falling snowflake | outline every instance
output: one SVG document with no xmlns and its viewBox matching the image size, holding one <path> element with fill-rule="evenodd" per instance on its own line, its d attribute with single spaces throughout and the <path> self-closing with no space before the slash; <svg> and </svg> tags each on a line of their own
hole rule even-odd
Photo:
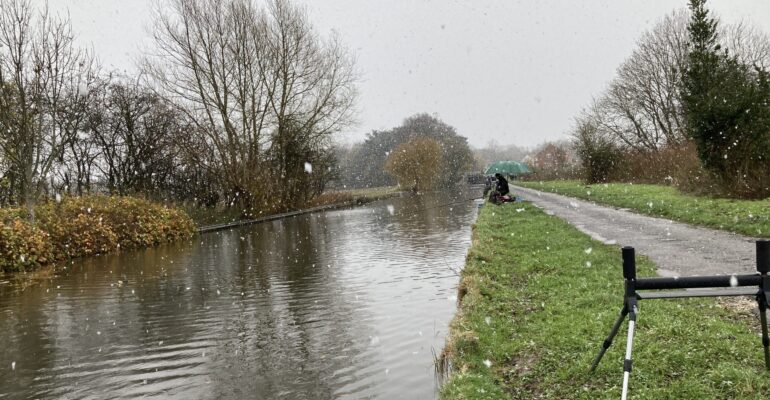
<svg viewBox="0 0 770 400">
<path fill-rule="evenodd" d="M 304 164 L 304 168 L 305 172 L 309 174 L 312 173 L 312 164 L 308 162 L 305 162 Z"/>
<path fill-rule="evenodd" d="M 484 365 L 488 368 L 491 368 L 492 364 L 493 363 L 489 360 L 487 359 L 483 361 Z"/>
</svg>

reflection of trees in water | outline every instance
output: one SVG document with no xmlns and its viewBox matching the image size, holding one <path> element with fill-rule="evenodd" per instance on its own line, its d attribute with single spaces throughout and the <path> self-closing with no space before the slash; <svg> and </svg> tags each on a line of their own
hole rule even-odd
<svg viewBox="0 0 770 400">
<path fill-rule="evenodd" d="M 439 240 L 446 237 L 444 233 L 457 231 L 468 224 L 468 219 L 476 206 L 472 199 L 481 195 L 480 190 L 459 190 L 445 193 L 435 192 L 417 195 L 410 195 L 399 198 L 395 198 L 389 201 L 393 211 L 392 215 L 385 209 L 379 211 L 384 217 L 380 219 L 396 238 L 403 239 L 403 245 L 418 244 L 423 245 L 424 240 L 407 240 L 413 238 L 423 238 L 427 237 L 432 240 Z"/>
<path fill-rule="evenodd" d="M 367 338 L 374 328 L 373 315 L 352 298 L 359 284 L 375 277 L 356 272 L 357 282 L 349 282 L 351 270 L 359 268 L 355 263 L 405 246 L 412 257 L 434 258 L 446 246 L 432 246 L 434 242 L 455 240 L 449 234 L 467 226 L 474 206 L 472 200 L 449 206 L 445 204 L 474 196 L 459 192 L 454 196 L 434 194 L 391 199 L 393 216 L 381 202 L 368 207 L 327 214 L 321 213 L 198 237 L 190 244 L 164 246 L 143 251 L 87 259 L 72 265 L 70 274 L 19 293 L 0 294 L 0 330 L 7 345 L 0 348 L 0 374 L 3 390 L 26 397 L 48 393 L 54 396 L 74 393 L 85 396 L 102 389 L 118 395 L 133 390 L 170 388 L 172 394 L 194 397 L 238 397 L 260 395 L 270 398 L 292 391 L 292 398 L 302 398 L 299 393 L 313 393 L 313 397 L 334 397 L 354 381 L 374 383 L 378 380 L 360 376 L 376 362 Z M 9 376 L 7 365 L 16 360 L 19 368 Z"/>
<path fill-rule="evenodd" d="M 226 374 L 217 377 L 221 392 L 236 395 L 231 386 L 240 386 L 244 393 L 291 393 L 294 399 L 312 392 L 312 398 L 331 397 L 340 385 L 332 375 L 345 367 L 365 349 L 359 338 L 357 322 L 366 320 L 343 295 L 345 287 L 339 278 L 329 247 L 335 244 L 334 226 L 330 226 L 323 213 L 293 218 L 253 227 L 241 242 L 241 248 L 248 245 L 250 250 L 240 252 L 239 275 L 234 277 L 245 293 L 251 288 L 258 290 L 257 307 L 245 308 L 230 324 L 238 327 L 241 341 L 233 344 L 245 358 L 231 356 L 243 378 Z"/>
<path fill-rule="evenodd" d="M 131 385 L 144 384 L 136 375 L 146 371 L 139 370 L 136 365 L 145 356 L 158 351 L 158 341 L 186 343 L 196 334 L 191 318 L 178 310 L 189 310 L 191 301 L 199 304 L 200 300 L 188 295 L 180 294 L 179 284 L 172 284 L 174 268 L 166 268 L 170 260 L 169 255 L 184 256 L 185 252 L 166 247 L 137 252 L 85 259 L 73 264 L 68 275 L 34 287 L 16 297 L 20 302 L 10 309 L 27 320 L 20 326 L 0 325 L 0 331 L 6 339 L 17 338 L 26 343 L 10 347 L 14 352 L 3 354 L 1 360 L 18 360 L 18 366 L 25 365 L 9 382 L 24 383 L 24 373 L 31 373 L 35 381 L 24 385 L 26 390 L 18 393 L 23 396 L 47 392 L 51 397 L 88 395 L 103 390 L 114 392 Z M 182 267 L 186 260 L 176 257 L 177 266 Z M 115 384 L 115 374 L 124 376 L 119 384 Z M 134 355 L 140 360 L 126 361 Z"/>
<path fill-rule="evenodd" d="M 49 370 L 53 367 L 52 358 L 47 352 L 55 347 L 55 340 L 47 333 L 47 328 L 50 323 L 46 314 L 41 308 L 37 297 L 40 291 L 46 290 L 41 285 L 36 287 L 28 288 L 24 293 L 18 294 L 16 298 L 10 298 L 11 302 L 0 308 L 0 336 L 3 340 L 0 349 L 0 398 L 4 394 L 20 393 L 19 398 L 30 398 L 34 395 L 45 395 L 45 391 L 31 390 L 41 383 L 48 384 L 47 380 L 36 382 L 37 376 L 36 371 Z M 10 292 L 4 295 L 4 301 L 15 294 Z M 11 366 L 15 362 L 15 371 Z M 1 300 L 0 305 L 5 303 Z"/>
</svg>

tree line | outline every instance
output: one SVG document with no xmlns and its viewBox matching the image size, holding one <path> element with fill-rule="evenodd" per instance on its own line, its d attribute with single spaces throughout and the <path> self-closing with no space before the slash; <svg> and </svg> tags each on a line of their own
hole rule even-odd
<svg viewBox="0 0 770 400">
<path fill-rule="evenodd" d="M 577 117 L 572 133 L 575 150 L 582 163 L 583 177 L 589 182 L 623 180 L 673 183 L 685 189 L 743 197 L 767 197 L 770 193 L 770 89 L 767 72 L 770 67 L 770 36 L 745 23 L 725 24 L 710 15 L 705 0 L 691 0 L 687 11 L 677 11 L 667 16 L 641 37 L 632 55 L 619 66 L 615 77 L 604 92 Z"/>
<path fill-rule="evenodd" d="M 137 194 L 170 201 L 188 201 L 204 205 L 233 204 L 255 213 L 296 207 L 320 192 L 333 177 L 335 156 L 331 137 L 351 123 L 356 96 L 354 58 L 335 34 L 324 38 L 315 32 L 304 9 L 286 0 L 271 0 L 263 7 L 250 0 L 170 0 L 157 7 L 152 32 L 157 49 L 144 57 L 137 75 L 127 76 L 103 71 L 95 54 L 76 45 L 70 20 L 33 6 L 31 0 L 0 0 L 0 203 L 26 206 L 34 220 L 33 205 L 45 197 L 96 192 L 115 194 Z"/>
<path fill-rule="evenodd" d="M 350 188 L 389 186 L 400 183 L 407 188 L 425 190 L 436 186 L 451 187 L 462 181 L 464 174 L 475 167 L 474 156 L 467 142 L 467 138 L 458 134 L 455 128 L 449 125 L 436 116 L 424 113 L 406 118 L 401 125 L 388 130 L 370 132 L 363 142 L 354 144 L 349 148 L 338 148 L 340 164 L 337 185 Z"/>
</svg>

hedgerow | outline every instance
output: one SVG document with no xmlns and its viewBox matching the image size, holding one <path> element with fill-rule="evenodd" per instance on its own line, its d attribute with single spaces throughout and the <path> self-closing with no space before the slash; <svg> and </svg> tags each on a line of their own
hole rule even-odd
<svg viewBox="0 0 770 400">
<path fill-rule="evenodd" d="M 90 195 L 81 197 L 65 197 L 59 202 L 47 202 L 35 207 L 35 222 L 31 224 L 22 210 L 10 208 L 0 210 L 1 225 L 0 240 L 0 271 L 22 271 L 36 268 L 56 261 L 126 249 L 141 248 L 191 237 L 195 231 L 195 224 L 183 211 L 138 198 L 126 197 Z"/>
</svg>

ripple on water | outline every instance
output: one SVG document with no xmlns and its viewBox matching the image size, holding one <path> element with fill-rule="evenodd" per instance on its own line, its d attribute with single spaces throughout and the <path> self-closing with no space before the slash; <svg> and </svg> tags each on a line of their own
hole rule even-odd
<svg viewBox="0 0 770 400">
<path fill-rule="evenodd" d="M 0 292 L 0 333 L 8 345 L 0 349 L 0 366 L 16 362 L 14 370 L 0 368 L 0 397 L 19 398 L 287 398 L 429 398 L 435 395 L 431 350 L 439 351 L 455 306 L 456 270 L 462 265 L 470 238 L 470 226 L 476 209 L 472 203 L 447 209 L 429 208 L 447 200 L 406 197 L 357 208 L 310 215 L 203 236 L 190 243 L 164 246 L 144 251 L 88 259 L 72 265 L 70 274 L 17 293 Z"/>
</svg>

